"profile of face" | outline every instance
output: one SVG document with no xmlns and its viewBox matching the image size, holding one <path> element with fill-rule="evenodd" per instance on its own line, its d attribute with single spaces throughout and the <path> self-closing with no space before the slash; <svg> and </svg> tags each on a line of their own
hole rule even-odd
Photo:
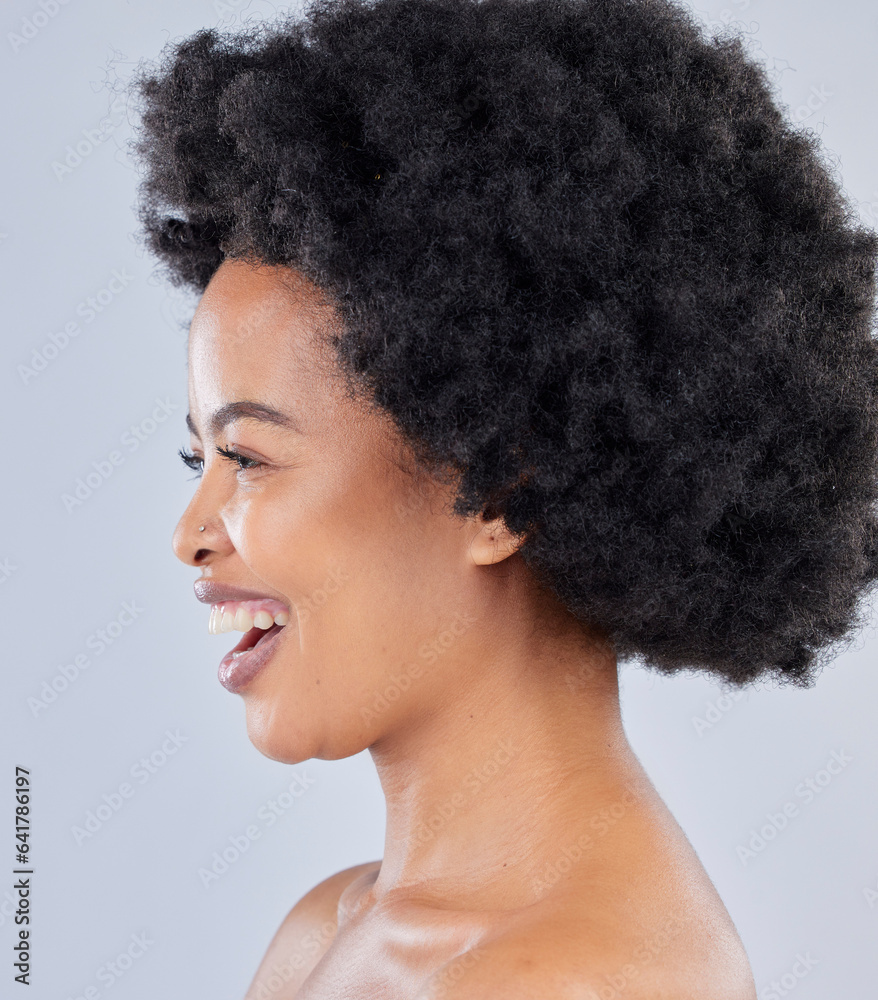
<svg viewBox="0 0 878 1000">
<path fill-rule="evenodd" d="M 496 610 L 531 585 L 518 548 L 522 539 L 508 533 L 501 521 L 453 515 L 449 487 L 406 470 L 398 461 L 405 443 L 389 415 L 350 393 L 318 331 L 329 307 L 299 272 L 227 259 L 218 268 L 200 300 L 190 328 L 188 382 L 192 453 L 203 462 L 199 486 L 174 531 L 173 547 L 180 560 L 202 571 L 200 580 L 252 592 L 288 608 L 288 620 L 272 642 L 272 652 L 263 666 L 237 690 L 245 705 L 248 736 L 265 756 L 288 763 L 346 757 L 373 746 L 395 732 L 419 726 L 434 708 L 451 704 L 474 680 L 474 664 L 488 666 L 495 644 Z M 279 412 L 286 420 L 260 417 L 260 406 Z M 214 415 L 224 413 L 228 421 L 221 428 Z"/>
</svg>

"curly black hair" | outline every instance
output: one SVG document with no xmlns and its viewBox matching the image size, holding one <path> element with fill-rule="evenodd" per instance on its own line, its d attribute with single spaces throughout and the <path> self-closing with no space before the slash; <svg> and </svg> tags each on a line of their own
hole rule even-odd
<svg viewBox="0 0 878 1000">
<path fill-rule="evenodd" d="M 456 471 L 454 513 L 499 516 L 526 540 L 519 550 L 529 569 L 579 619 L 604 629 L 621 659 L 636 657 L 659 672 L 706 671 L 735 687 L 764 676 L 810 688 L 821 666 L 866 623 L 862 599 L 878 578 L 878 362 L 872 332 L 878 235 L 859 223 L 813 132 L 787 121 L 766 72 L 733 29 L 708 37 L 689 11 L 669 0 L 314 0 L 300 12 L 231 33 L 206 28 L 166 46 L 159 62 L 139 67 L 133 82 L 142 117 L 134 151 L 145 167 L 137 207 L 143 241 L 173 285 L 203 290 L 224 257 L 296 268 L 329 296 L 342 322 L 333 341 L 340 369 L 394 419 L 424 469 Z"/>
</svg>

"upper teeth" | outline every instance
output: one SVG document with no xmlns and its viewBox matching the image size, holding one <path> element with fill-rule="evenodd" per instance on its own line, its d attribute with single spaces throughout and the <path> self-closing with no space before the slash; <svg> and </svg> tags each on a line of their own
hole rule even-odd
<svg viewBox="0 0 878 1000">
<path fill-rule="evenodd" d="M 210 634 L 217 634 L 235 630 L 245 632 L 257 627 L 265 630 L 271 628 L 275 624 L 283 626 L 289 622 L 289 613 L 281 612 L 273 616 L 267 611 L 261 610 L 252 615 L 244 607 L 238 607 L 235 612 L 225 611 L 219 606 L 212 606 L 208 627 Z"/>
</svg>

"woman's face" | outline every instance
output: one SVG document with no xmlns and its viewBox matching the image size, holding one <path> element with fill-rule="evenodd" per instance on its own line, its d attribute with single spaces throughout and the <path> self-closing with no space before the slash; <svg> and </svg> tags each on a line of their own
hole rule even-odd
<svg viewBox="0 0 878 1000">
<path fill-rule="evenodd" d="M 463 519 L 449 513 L 450 494 L 433 480 L 417 482 L 394 464 L 402 440 L 389 418 L 346 396 L 343 381 L 316 337 L 316 319 L 328 315 L 315 305 L 314 288 L 291 270 L 227 260 L 220 266 L 203 295 L 191 325 L 189 347 L 189 398 L 193 451 L 204 463 L 199 487 L 175 529 L 174 550 L 181 560 L 202 570 L 200 579 L 251 591 L 288 607 L 290 620 L 272 643 L 273 652 L 263 667 L 237 691 L 245 703 L 249 738 L 265 756 L 292 764 L 314 757 L 332 760 L 357 753 L 399 726 L 417 725 L 419 715 L 464 685 L 481 643 L 486 643 L 492 593 L 472 545 L 487 529 L 477 517 Z M 263 404 L 288 417 L 291 427 L 239 413 L 221 429 L 211 427 L 215 413 L 240 401 Z M 244 466 L 217 453 L 217 445 L 240 453 Z M 222 652 L 232 649 L 242 632 L 228 632 Z"/>
</svg>

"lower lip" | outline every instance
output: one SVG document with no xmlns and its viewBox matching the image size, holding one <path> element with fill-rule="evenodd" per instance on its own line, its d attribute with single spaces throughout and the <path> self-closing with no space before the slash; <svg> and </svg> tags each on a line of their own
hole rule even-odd
<svg viewBox="0 0 878 1000">
<path fill-rule="evenodd" d="M 218 670 L 218 680 L 230 692 L 237 693 L 255 677 L 270 660 L 278 644 L 279 637 L 286 627 L 276 628 L 272 633 L 259 641 L 257 645 L 239 655 L 233 655 L 235 651 L 231 651 L 222 658 Z"/>
</svg>

